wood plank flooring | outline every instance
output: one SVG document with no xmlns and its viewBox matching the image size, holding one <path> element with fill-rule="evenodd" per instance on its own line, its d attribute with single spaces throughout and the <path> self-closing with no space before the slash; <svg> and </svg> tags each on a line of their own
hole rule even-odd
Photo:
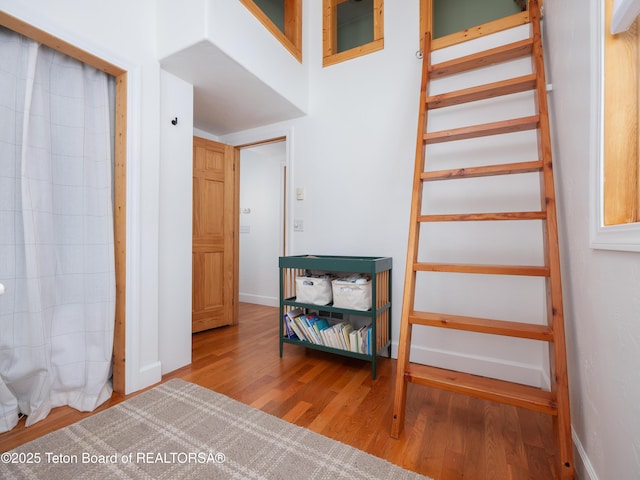
<svg viewBox="0 0 640 480">
<path fill-rule="evenodd" d="M 192 364 L 167 375 L 162 379 L 181 378 L 211 389 L 274 415 L 438 480 L 463 479 L 491 480 L 514 479 L 540 480 L 553 479 L 554 449 L 551 418 L 547 415 L 417 385 L 409 384 L 405 427 L 399 439 L 395 440 L 389 436 L 392 412 L 395 360 L 380 357 L 377 380 L 372 381 L 370 363 L 284 344 L 284 358 L 279 358 L 278 335 L 278 308 L 241 303 L 239 325 L 194 334 Z M 90 415 L 64 406 L 56 409 L 44 420 L 28 428 L 24 428 L 24 419 L 11 431 L 0 435 L 0 452 L 7 450 Z M 125 396 L 115 395 L 98 411 L 123 401 Z"/>
</svg>

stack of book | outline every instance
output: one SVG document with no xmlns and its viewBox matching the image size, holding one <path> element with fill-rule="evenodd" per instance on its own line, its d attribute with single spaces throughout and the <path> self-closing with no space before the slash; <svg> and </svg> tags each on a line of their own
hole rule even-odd
<svg viewBox="0 0 640 480">
<path fill-rule="evenodd" d="M 320 317 L 315 313 L 306 314 L 300 309 L 294 309 L 284 314 L 283 324 L 285 337 L 338 349 L 369 355 L 371 354 L 371 327 L 367 326 L 357 329 L 347 322 L 330 323 L 328 319 Z"/>
</svg>

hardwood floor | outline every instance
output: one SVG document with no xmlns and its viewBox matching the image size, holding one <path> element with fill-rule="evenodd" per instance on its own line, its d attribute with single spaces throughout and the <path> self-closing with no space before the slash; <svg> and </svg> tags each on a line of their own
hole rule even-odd
<svg viewBox="0 0 640 480">
<path fill-rule="evenodd" d="M 439 480 L 458 479 L 523 479 L 538 480 L 553 479 L 554 449 L 551 419 L 547 415 L 416 385 L 409 384 L 405 427 L 398 441 L 390 438 L 395 360 L 380 357 L 377 380 L 372 381 L 370 363 L 285 344 L 283 358 L 279 358 L 277 308 L 241 304 L 239 325 L 202 332 L 193 336 L 193 363 L 166 376 L 162 379 L 180 378 L 211 389 L 296 424 L 353 446 L 396 464 Z M 68 407 L 59 407 L 44 420 L 28 428 L 24 428 L 24 419 L 11 431 L 0 435 L 0 452 L 7 450 L 92 414 L 78 412 Z M 123 401 L 126 397 L 115 395 L 98 411 Z"/>
</svg>

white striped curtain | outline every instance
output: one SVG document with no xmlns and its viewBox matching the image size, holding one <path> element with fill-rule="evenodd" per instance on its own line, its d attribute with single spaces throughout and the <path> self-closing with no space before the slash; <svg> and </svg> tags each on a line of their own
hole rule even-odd
<svg viewBox="0 0 640 480">
<path fill-rule="evenodd" d="M 112 395 L 111 374 L 115 300 L 112 194 L 113 80 L 107 75 L 6 29 L 0 29 L 0 281 L 5 287 L 5 294 L 0 296 L 0 432 L 13 428 L 24 414 L 27 426 L 45 418 L 53 407 L 67 405 L 83 411 L 92 410 Z"/>
</svg>

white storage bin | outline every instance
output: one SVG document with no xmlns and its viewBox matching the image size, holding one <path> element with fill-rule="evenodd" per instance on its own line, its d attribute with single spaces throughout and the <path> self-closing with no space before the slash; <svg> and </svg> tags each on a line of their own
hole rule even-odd
<svg viewBox="0 0 640 480">
<path fill-rule="evenodd" d="M 337 279 L 332 281 L 333 301 L 334 307 L 365 311 L 371 309 L 372 305 L 371 279 L 360 279 L 356 281 Z"/>
<path fill-rule="evenodd" d="M 296 278 L 296 302 L 313 304 L 316 305 L 327 305 L 332 302 L 332 297 L 331 278 L 328 276 L 319 277 L 311 276 L 300 276 Z"/>
</svg>

